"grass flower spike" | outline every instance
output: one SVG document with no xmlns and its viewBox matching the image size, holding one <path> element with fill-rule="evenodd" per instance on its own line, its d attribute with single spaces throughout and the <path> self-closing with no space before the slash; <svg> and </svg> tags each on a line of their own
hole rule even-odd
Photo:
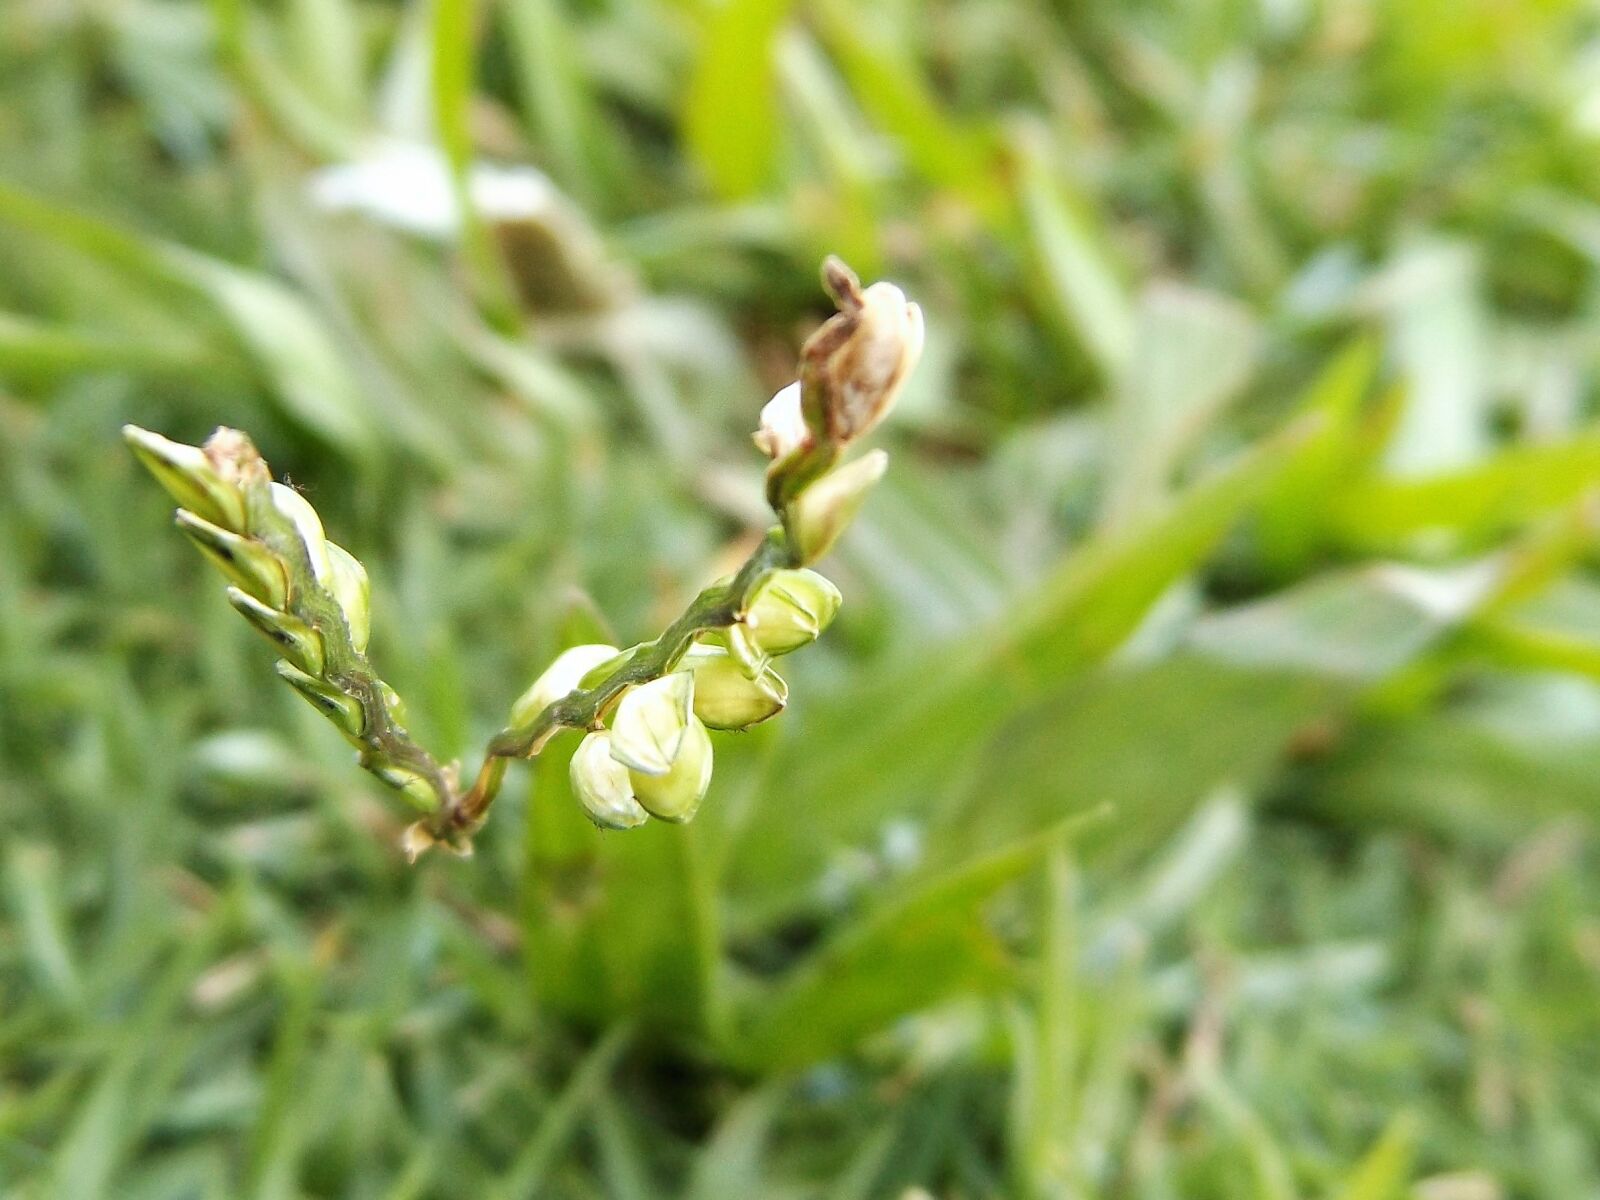
<svg viewBox="0 0 1600 1200">
<path fill-rule="evenodd" d="M 359 762 L 425 814 L 446 811 L 457 791 L 454 774 L 409 737 L 399 697 L 373 670 L 364 655 L 370 623 L 368 580 L 363 566 L 347 551 L 328 541 L 313 506 L 295 490 L 271 480 L 266 464 L 246 434 L 221 428 L 201 448 L 186 446 L 130 425 L 123 433 L 141 460 L 180 505 L 175 521 L 228 580 L 228 602 L 280 652 L 279 674 L 359 748 Z"/>
<path fill-rule="evenodd" d="M 221 428 L 201 447 L 184 445 L 130 425 L 123 432 L 137 456 L 180 505 L 176 522 L 226 578 L 228 600 L 279 652 L 278 673 L 358 748 L 358 761 L 421 814 L 402 842 L 412 859 L 437 843 L 465 855 L 494 801 L 510 759 L 534 757 L 563 729 L 586 732 L 570 766 L 574 792 L 589 818 L 605 829 L 628 829 L 655 818 L 682 823 L 694 817 L 712 782 L 713 750 L 707 729 L 741 730 L 778 716 L 789 700 L 788 686 L 769 664 L 819 638 L 841 606 L 838 588 L 811 568 L 833 546 L 887 466 L 881 449 L 843 463 L 846 451 L 887 416 L 923 348 L 922 314 L 893 283 L 862 285 L 843 263 L 829 258 L 822 276 L 839 309 L 802 347 L 797 380 L 779 391 L 761 412 L 755 443 L 768 458 L 767 491 L 776 522 L 737 573 L 706 588 L 660 636 L 624 649 L 590 643 L 561 653 L 516 701 L 470 786 L 409 736 L 400 699 L 365 658 L 370 622 L 370 588 L 361 563 L 327 538 L 317 512 L 301 493 L 275 481 L 247 435 Z"/>
</svg>

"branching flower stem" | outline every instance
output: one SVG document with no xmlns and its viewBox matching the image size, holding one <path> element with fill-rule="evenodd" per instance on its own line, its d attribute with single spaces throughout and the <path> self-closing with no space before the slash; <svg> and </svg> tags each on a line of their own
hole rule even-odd
<svg viewBox="0 0 1600 1200">
<path fill-rule="evenodd" d="M 626 689 L 660 678 L 676 669 L 699 633 L 736 625 L 760 586 L 774 571 L 800 565 L 780 527 L 770 530 L 729 583 L 704 589 L 686 609 L 658 638 L 639 646 L 604 679 L 547 707 L 528 729 L 505 728 L 490 741 L 487 756 L 471 789 L 446 803 L 428 823 L 430 834 L 443 842 L 469 834 L 482 823 L 499 790 L 509 760 L 534 758 L 561 729 L 596 729 Z"/>
<path fill-rule="evenodd" d="M 130 425 L 123 431 L 131 447 L 180 505 L 177 523 L 229 580 L 228 600 L 282 655 L 277 672 L 358 747 L 360 765 L 405 796 L 422 817 L 407 829 L 402 845 L 412 858 L 438 843 L 465 855 L 502 786 L 509 761 L 532 758 L 563 728 L 586 732 L 571 767 L 575 797 L 597 826 L 625 830 L 653 818 L 675 822 L 691 820 L 711 781 L 714 751 L 706 729 L 743 730 L 777 715 L 788 700 L 788 687 L 769 662 L 815 640 L 840 606 L 838 588 L 808 567 L 828 553 L 886 467 L 882 449 L 846 460 L 846 451 L 883 419 L 922 348 L 921 311 L 894 285 L 880 282 L 864 289 L 843 264 L 829 259 L 823 278 L 839 309 L 802 347 L 799 377 L 763 408 L 755 445 L 768 456 L 767 493 L 776 521 L 733 577 L 705 589 L 659 637 L 624 650 L 602 644 L 566 648 L 511 707 L 510 724 L 491 739 L 476 779 L 463 791 L 456 763 L 441 763 L 406 732 L 404 704 L 364 656 L 371 615 L 367 572 L 353 555 L 326 538 L 319 516 L 301 493 L 273 479 L 249 437 L 225 427 L 197 448 Z"/>
</svg>

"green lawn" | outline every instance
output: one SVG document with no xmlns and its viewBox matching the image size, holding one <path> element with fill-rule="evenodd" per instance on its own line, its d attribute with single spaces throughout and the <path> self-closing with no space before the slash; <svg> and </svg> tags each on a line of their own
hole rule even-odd
<svg viewBox="0 0 1600 1200">
<path fill-rule="evenodd" d="M 0 1196 L 22 1200 L 562 1199 L 1585 1200 L 1600 1196 L 1600 421 L 1600 21 L 1579 0 L 816 0 L 0 0 Z M 374 664 L 406 699 L 417 739 L 470 773 L 513 700 L 566 645 L 646 640 L 749 552 L 767 520 L 751 429 L 828 307 L 816 270 L 826 253 L 901 285 L 927 314 L 928 350 L 888 425 L 889 473 L 824 568 L 845 597 L 827 637 L 791 662 L 789 711 L 747 734 L 716 734 L 713 787 L 694 823 L 602 833 L 585 821 L 567 782 L 573 733 L 512 773 L 471 860 L 399 853 L 405 806 L 355 766 L 349 746 L 274 675 L 271 652 L 232 611 L 118 433 L 128 421 L 195 443 L 220 424 L 246 429 L 372 575 Z"/>
</svg>

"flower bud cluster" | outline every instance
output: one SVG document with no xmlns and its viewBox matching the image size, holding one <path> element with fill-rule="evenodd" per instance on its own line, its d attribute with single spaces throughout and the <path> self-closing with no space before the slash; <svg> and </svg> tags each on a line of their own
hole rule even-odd
<svg viewBox="0 0 1600 1200">
<path fill-rule="evenodd" d="M 248 436 L 221 428 L 201 447 L 185 445 L 130 425 L 123 432 L 138 457 L 180 505 L 176 523 L 226 578 L 228 602 L 279 652 L 278 673 L 360 749 L 360 763 L 423 811 L 401 840 L 411 859 L 440 842 L 464 854 L 498 792 L 509 759 L 532 757 L 562 728 L 585 731 L 569 766 L 573 792 L 596 825 L 622 830 L 650 820 L 689 821 L 706 796 L 714 767 L 710 730 L 740 731 L 772 719 L 785 709 L 790 690 L 772 662 L 815 641 L 839 611 L 840 591 L 809 567 L 827 554 L 887 468 L 881 449 L 846 460 L 846 452 L 887 416 L 922 351 L 923 314 L 893 283 L 862 285 L 840 261 L 829 259 L 823 277 L 838 309 L 802 346 L 798 377 L 763 408 L 755 442 L 769 460 L 766 493 L 779 522 L 735 575 L 706 589 L 660 638 L 622 650 L 603 644 L 578 645 L 561 653 L 512 706 L 509 725 L 495 736 L 475 781 L 463 791 L 454 764 L 444 767 L 408 737 L 401 701 L 364 658 L 370 626 L 368 577 L 359 560 L 327 539 L 316 511 L 299 492 L 274 481 Z"/>
<path fill-rule="evenodd" d="M 622 688 L 614 704 L 586 735 L 570 764 L 572 789 L 589 817 L 599 826 L 616 829 L 636 827 L 651 817 L 679 823 L 691 820 L 708 790 L 714 754 L 707 730 L 745 731 L 780 714 L 788 701 L 788 685 L 772 666 L 772 659 L 798 649 L 816 639 L 838 611 L 842 597 L 824 577 L 805 569 L 778 569 L 767 575 L 732 623 L 702 630 L 665 674 Z M 624 652 L 607 645 L 580 645 L 562 653 L 513 706 L 512 729 L 531 729 L 552 706 L 606 680 L 653 647 L 643 643 Z"/>
<path fill-rule="evenodd" d="M 299 492 L 273 480 L 247 435 L 220 428 L 202 448 L 177 442 L 130 424 L 122 432 L 138 458 L 179 504 L 175 522 L 227 581 L 226 599 L 281 655 L 276 672 L 361 750 L 360 763 L 426 813 L 440 806 L 442 776 L 433 760 L 410 743 L 403 728 L 403 705 L 390 687 L 372 673 L 364 657 L 370 630 L 370 584 L 364 567 L 353 555 L 327 538 L 316 510 Z"/>
</svg>

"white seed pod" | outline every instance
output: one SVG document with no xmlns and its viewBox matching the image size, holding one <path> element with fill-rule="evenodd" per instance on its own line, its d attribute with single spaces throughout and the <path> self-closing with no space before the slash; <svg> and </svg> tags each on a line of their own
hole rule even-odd
<svg viewBox="0 0 1600 1200">
<path fill-rule="evenodd" d="M 178 509 L 175 515 L 177 525 L 228 579 L 246 593 L 275 609 L 286 608 L 288 592 L 287 577 L 282 564 L 262 543 L 235 534 L 186 509 Z"/>
<path fill-rule="evenodd" d="M 617 648 L 602 644 L 585 644 L 572 647 L 558 655 L 545 670 L 513 705 L 510 716 L 510 727 L 520 729 L 530 727 L 546 708 L 564 698 L 579 687 L 585 675 L 597 666 L 617 656 Z"/>
<path fill-rule="evenodd" d="M 753 678 L 746 674 L 745 667 L 725 650 L 712 646 L 694 646 L 681 664 L 694 674 L 693 713 L 711 730 L 743 730 L 774 717 L 783 710 L 789 693 L 785 681 L 767 666 Z"/>
<path fill-rule="evenodd" d="M 243 531 L 246 523 L 244 497 L 239 488 L 223 478 L 202 448 L 170 440 L 160 435 L 130 424 L 123 427 L 124 438 L 152 475 L 179 504 L 218 526 L 236 533 Z"/>
<path fill-rule="evenodd" d="M 325 661 L 325 649 L 321 635 L 305 622 L 291 615 L 265 605 L 240 589 L 231 586 L 227 590 L 227 600 L 292 663 L 310 676 L 321 677 Z"/>
<path fill-rule="evenodd" d="M 682 746 L 686 732 L 692 722 L 693 676 L 689 671 L 678 671 L 630 689 L 621 699 L 613 722 L 610 752 L 613 758 L 636 772 L 653 776 L 664 776 L 671 770 Z"/>
<path fill-rule="evenodd" d="M 635 770 L 628 771 L 637 802 L 653 816 L 666 821 L 681 823 L 692 819 L 708 789 L 713 767 L 712 746 L 704 725 L 691 714 L 686 723 L 683 736 L 669 770 L 663 774 L 650 774 Z"/>
<path fill-rule="evenodd" d="M 345 549 L 330 541 L 326 544 L 332 570 L 328 586 L 343 612 L 354 649 L 363 654 L 370 639 L 370 581 L 363 564 Z"/>
<path fill-rule="evenodd" d="M 325 535 L 321 521 L 313 506 L 298 492 L 284 484 L 273 482 L 269 486 L 273 506 L 293 524 L 304 545 L 315 580 L 328 587 L 333 569 Z"/>
<path fill-rule="evenodd" d="M 763 654 L 773 656 L 789 653 L 815 640 L 835 617 L 842 603 L 842 596 L 833 583 L 815 571 L 801 568 L 775 571 L 758 587 L 741 619 L 741 627 L 747 640 Z"/>
<path fill-rule="evenodd" d="M 872 487 L 882 478 L 887 466 L 887 455 L 882 449 L 876 449 L 818 479 L 798 495 L 792 503 L 788 525 L 800 561 L 807 563 L 816 562 L 830 550 L 840 535 L 854 518 Z"/>
<path fill-rule="evenodd" d="M 594 731 L 585 736 L 571 760 L 570 777 L 574 792 L 590 819 L 602 828 L 625 829 L 645 823 L 649 815 L 636 799 L 628 769 L 612 757 L 610 732 Z"/>
</svg>

